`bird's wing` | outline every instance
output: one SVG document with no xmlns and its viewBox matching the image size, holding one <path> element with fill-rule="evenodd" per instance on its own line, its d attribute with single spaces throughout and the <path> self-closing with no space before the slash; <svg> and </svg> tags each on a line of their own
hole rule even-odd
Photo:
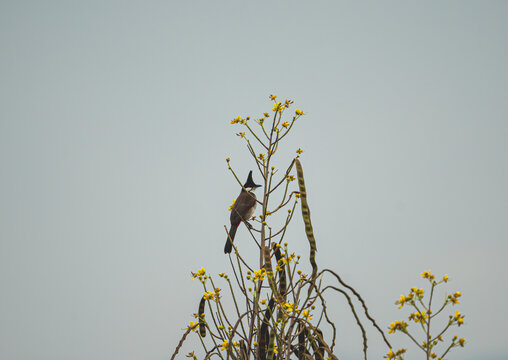
<svg viewBox="0 0 508 360">
<path fill-rule="evenodd" d="M 248 215 L 250 209 L 256 204 L 256 199 L 254 195 L 243 191 L 238 197 L 233 206 L 230 218 L 232 224 L 236 224 L 243 220 L 245 221 L 250 220 L 247 218 L 242 218 Z"/>
</svg>

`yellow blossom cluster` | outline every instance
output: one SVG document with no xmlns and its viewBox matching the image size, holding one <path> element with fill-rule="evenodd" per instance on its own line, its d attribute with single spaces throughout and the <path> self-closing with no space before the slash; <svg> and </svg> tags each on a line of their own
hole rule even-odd
<svg viewBox="0 0 508 360">
<path fill-rule="evenodd" d="M 293 302 L 285 302 L 287 303 L 283 304 L 283 308 L 289 313 L 296 312 L 300 311 L 298 309 Z"/>
<path fill-rule="evenodd" d="M 206 300 L 214 300 L 215 296 L 215 293 L 211 291 L 208 291 L 203 294 L 203 298 Z"/>
<path fill-rule="evenodd" d="M 191 272 L 192 276 L 192 280 L 193 280 L 197 277 L 200 281 L 202 281 L 204 276 L 206 280 L 206 275 L 205 277 L 206 272 L 204 268 L 203 267 L 200 269 L 195 273 Z"/>
<path fill-rule="evenodd" d="M 390 324 L 388 332 L 390 334 L 394 333 L 396 331 L 401 331 L 405 332 L 408 325 L 406 322 L 402 321 L 397 321 L 390 323 Z"/>
<path fill-rule="evenodd" d="M 406 349 L 402 348 L 403 349 L 400 349 L 395 352 L 391 349 L 390 349 L 388 353 L 385 357 L 387 360 L 391 360 L 396 358 L 396 357 L 400 356 L 406 352 Z"/>
<path fill-rule="evenodd" d="M 238 124 L 236 123 L 245 124 L 250 118 L 251 117 L 242 118 L 241 116 L 237 116 L 237 117 L 230 121 L 230 124 Z"/>
<path fill-rule="evenodd" d="M 398 308 L 398 309 L 402 308 L 406 302 L 408 302 L 412 300 L 414 296 L 414 294 L 415 293 L 411 292 L 407 295 L 409 296 L 400 295 L 399 301 L 398 299 L 395 303 L 397 305 L 399 305 Z"/>
<path fill-rule="evenodd" d="M 266 270 L 263 268 L 256 271 L 254 271 L 254 276 L 252 277 L 253 281 L 263 281 L 266 275 Z"/>
<path fill-rule="evenodd" d="M 287 265 L 293 261 L 296 257 L 297 256 L 293 253 L 290 255 L 286 257 L 286 255 L 285 253 L 281 253 L 282 258 L 279 260 L 277 265 L 276 270 L 279 271 L 285 266 L 283 265 Z"/>
<path fill-rule="evenodd" d="M 295 112 L 295 114 L 299 116 L 304 115 L 304 111 L 300 110 L 301 109 L 296 109 Z"/>
<path fill-rule="evenodd" d="M 424 311 L 420 311 L 422 312 L 416 311 L 418 312 L 411 313 L 409 316 L 409 320 L 413 320 L 416 323 L 425 323 L 425 320 L 428 319 L 429 315 Z"/>
<path fill-rule="evenodd" d="M 269 97 L 270 101 L 274 101 L 274 106 L 272 110 L 272 111 L 277 112 L 281 112 L 285 109 L 290 107 L 291 104 L 293 104 L 293 101 L 288 99 L 285 100 L 284 103 L 276 101 L 277 95 L 273 94 L 272 93 Z M 265 112 L 265 117 L 268 117 Z"/>
<path fill-rule="evenodd" d="M 462 296 L 461 292 L 458 291 L 453 294 L 449 295 L 448 294 L 447 301 L 448 301 L 452 303 L 452 305 L 459 304 L 460 304 L 460 301 L 457 299 Z"/>
<path fill-rule="evenodd" d="M 275 102 L 273 107 L 272 110 L 272 111 L 277 112 L 281 112 L 285 109 L 285 105 L 284 105 L 280 102 Z"/>
<path fill-rule="evenodd" d="M 429 279 L 430 283 L 431 282 L 435 279 L 435 276 L 431 274 L 431 273 L 430 269 L 429 271 L 424 271 L 424 272 L 420 274 L 424 279 Z"/>
<path fill-rule="evenodd" d="M 308 321 L 312 320 L 312 316 L 310 315 L 310 311 L 308 310 L 303 310 L 301 313 L 301 314 L 303 318 L 303 319 Z"/>
<path fill-rule="evenodd" d="M 226 340 L 224 340 L 221 346 L 220 350 L 223 351 L 227 350 L 229 347 L 228 341 Z"/>
<path fill-rule="evenodd" d="M 191 329 L 195 332 L 196 332 L 198 328 L 197 326 L 198 322 L 196 320 L 195 322 L 191 321 L 190 320 L 189 327 L 188 325 L 187 329 Z"/>
<path fill-rule="evenodd" d="M 434 315 L 430 306 L 434 292 L 434 288 L 440 284 L 449 282 L 449 275 L 444 275 L 441 279 L 436 281 L 436 277 L 430 270 L 420 273 L 421 277 L 429 281 L 431 288 L 428 309 L 424 304 L 422 300 L 424 296 L 424 290 L 413 286 L 407 296 L 401 295 L 399 299 L 395 302 L 399 309 L 406 305 L 411 305 L 416 311 L 409 314 L 408 320 L 421 324 L 423 329 L 429 334 L 430 326 L 429 322 L 431 317 L 437 315 L 449 304 L 459 304 L 458 299 L 463 295 L 459 290 L 454 293 L 446 296 L 444 303 L 436 314 Z M 427 352 L 430 359 L 444 360 L 438 356 L 430 350 L 440 342 L 444 341 L 441 335 L 449 326 L 454 325 L 460 326 L 464 324 L 464 316 L 457 310 L 454 315 L 450 315 L 448 325 L 443 332 L 431 341 L 423 341 L 418 344 L 421 349 Z M 408 324 L 402 321 L 396 321 L 390 324 L 388 333 L 392 334 L 399 330 L 412 338 L 407 328 Z M 455 346 L 464 346 L 465 341 L 464 337 L 459 339 L 456 335 L 452 341 L 452 343 L 446 352 L 451 348 Z M 402 354 L 398 354 L 391 351 L 384 357 L 388 359 L 403 359 Z M 425 309 L 424 311 L 419 307 L 420 303 Z"/>
<path fill-rule="evenodd" d="M 461 326 L 463 324 L 464 320 L 464 315 L 463 315 L 457 310 L 454 316 L 453 315 L 453 320 L 457 321 L 458 326 Z"/>
</svg>

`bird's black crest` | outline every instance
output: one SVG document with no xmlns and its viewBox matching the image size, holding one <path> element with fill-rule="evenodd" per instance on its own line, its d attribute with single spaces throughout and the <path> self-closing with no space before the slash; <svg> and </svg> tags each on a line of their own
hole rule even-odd
<svg viewBox="0 0 508 360">
<path fill-rule="evenodd" d="M 245 188 L 256 188 L 261 186 L 254 183 L 252 176 L 252 169 L 249 173 L 246 183 L 244 185 Z"/>
</svg>

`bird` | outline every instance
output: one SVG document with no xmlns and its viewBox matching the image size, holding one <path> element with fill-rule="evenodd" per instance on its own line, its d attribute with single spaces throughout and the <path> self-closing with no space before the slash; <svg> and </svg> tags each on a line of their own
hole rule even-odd
<svg viewBox="0 0 508 360">
<path fill-rule="evenodd" d="M 257 203 L 256 197 L 254 193 L 255 189 L 262 186 L 254 183 L 252 176 L 252 170 L 251 170 L 245 183 L 239 195 L 234 203 L 231 211 L 230 220 L 231 225 L 229 233 L 224 249 L 224 253 L 227 254 L 231 253 L 232 249 L 232 243 L 234 240 L 237 229 L 241 222 L 245 222 L 249 220 L 255 210 Z"/>
</svg>

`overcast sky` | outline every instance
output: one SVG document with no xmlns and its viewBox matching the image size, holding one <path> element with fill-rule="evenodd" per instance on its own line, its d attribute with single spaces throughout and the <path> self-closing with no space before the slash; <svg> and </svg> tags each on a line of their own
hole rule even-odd
<svg viewBox="0 0 508 360">
<path fill-rule="evenodd" d="M 229 205 L 240 190 L 224 163 L 227 156 L 243 179 L 254 166 L 231 120 L 238 115 L 258 116 L 271 108 L 269 93 L 292 99 L 305 113 L 281 149 L 278 167 L 284 168 L 298 147 L 305 149 L 302 158 L 321 266 L 336 270 L 363 295 L 372 314 L 385 329 L 391 321 L 408 316 L 392 304 L 412 286 L 424 287 L 419 274 L 426 269 L 453 278 L 447 289 L 464 293 L 458 309 L 467 316 L 458 334 L 467 338 L 467 347 L 451 354 L 450 358 L 500 360 L 507 359 L 505 302 L 508 295 L 508 160 L 508 3 L 504 1 L 304 1 L 2 1 L 0 10 L 0 358 L 8 360 L 161 360 L 169 357 L 197 307 L 202 288 L 190 279 L 190 272 L 202 266 L 212 273 L 230 270 L 223 250 Z M 333 295 L 329 301 L 339 328 L 338 356 L 345 360 L 361 357 L 361 337 L 343 299 Z M 294 250 L 305 255 L 308 248 L 300 219 L 296 219 L 289 242 Z M 380 359 L 387 349 L 370 329 L 369 358 Z M 241 252 L 253 249 L 244 227 L 239 229 L 236 240 Z M 395 347 L 404 345 L 403 336 L 389 335 Z M 422 358 L 412 346 L 407 359 Z"/>
</svg>

